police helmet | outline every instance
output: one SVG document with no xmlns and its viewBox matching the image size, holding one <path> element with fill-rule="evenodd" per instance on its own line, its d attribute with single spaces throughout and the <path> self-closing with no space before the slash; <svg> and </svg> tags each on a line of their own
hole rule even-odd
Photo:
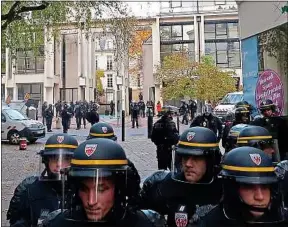
<svg viewBox="0 0 288 227">
<path fill-rule="evenodd" d="M 235 118 L 236 122 L 247 123 L 251 122 L 250 121 L 250 112 L 247 108 L 243 107 L 239 107 L 235 109 Z"/>
<path fill-rule="evenodd" d="M 72 200 L 73 200 L 69 213 L 71 216 L 67 218 L 74 220 L 83 219 L 83 217 L 76 214 L 87 212 L 84 220 L 88 222 L 106 222 L 117 221 L 124 218 L 127 201 L 127 175 L 128 161 L 125 153 L 122 147 L 112 140 L 100 138 L 87 140 L 80 144 L 74 153 L 73 159 L 71 161 L 71 167 L 66 172 L 73 196 Z M 85 203 L 81 197 L 81 194 L 86 193 L 87 198 L 97 201 L 97 196 L 105 196 L 101 194 L 104 187 L 107 190 L 112 190 L 109 196 L 114 198 L 113 204 L 110 210 L 105 213 L 99 212 L 99 214 L 89 214 L 85 207 Z M 89 193 L 85 192 L 85 188 L 89 187 L 90 191 Z"/>
<path fill-rule="evenodd" d="M 233 126 L 232 126 L 229 132 L 228 131 L 227 139 L 227 143 L 226 141 L 227 147 L 225 147 L 225 152 L 227 152 L 237 147 L 237 140 L 240 133 L 244 128 L 249 127 L 249 125 L 245 124 L 237 124 Z"/>
<path fill-rule="evenodd" d="M 55 134 L 49 137 L 45 144 L 44 149 L 39 152 L 39 154 L 41 157 L 41 162 L 39 170 L 41 171 L 40 180 L 46 181 L 47 180 L 61 180 L 60 169 L 70 166 L 70 162 L 75 150 L 78 146 L 77 140 L 73 137 L 67 134 L 63 133 L 58 133 L 60 134 Z M 45 166 L 45 170 L 42 170 L 42 162 Z"/>
<path fill-rule="evenodd" d="M 229 219 L 247 222 L 256 222 L 264 223 L 262 222 L 272 223 L 284 221 L 283 212 L 282 193 L 273 166 L 272 160 L 269 156 L 259 149 L 251 147 L 240 147 L 232 150 L 224 156 L 221 165 L 222 169 L 218 176 L 219 178 L 223 180 L 223 187 L 224 191 L 223 206 L 224 215 Z M 245 185 L 243 186 L 255 187 L 251 185 L 264 185 L 270 187 L 270 202 L 268 207 L 262 208 L 248 205 L 239 194 L 239 187 Z M 243 220 L 252 211 L 263 212 L 265 217 L 257 220 Z M 244 218 L 242 214 L 247 214 Z"/>
<path fill-rule="evenodd" d="M 183 158 L 189 158 L 189 156 L 203 156 L 206 161 L 206 172 L 202 179 L 200 183 L 208 184 L 206 183 L 212 183 L 215 173 L 215 166 L 219 165 L 220 159 L 221 159 L 221 155 L 219 147 L 219 143 L 217 142 L 217 138 L 214 132 L 208 128 L 202 127 L 191 127 L 183 132 L 180 137 L 175 153 L 175 165 L 173 177 L 174 180 L 188 182 L 183 177 L 183 170 L 184 166 L 182 166 L 182 162 Z"/>
<path fill-rule="evenodd" d="M 237 108 L 238 108 L 242 107 L 248 109 L 249 111 L 251 107 L 250 104 L 246 101 L 239 101 L 241 102 L 237 102 L 235 106 Z"/>
<path fill-rule="evenodd" d="M 268 99 L 266 100 L 265 100 L 260 103 L 260 107 L 259 108 L 261 112 L 262 113 L 263 113 L 267 110 L 272 110 L 272 112 L 275 112 L 276 108 L 276 107 L 272 100 Z"/>
<path fill-rule="evenodd" d="M 113 141 L 117 141 L 117 137 L 114 132 L 114 130 L 112 126 L 106 123 L 101 122 L 93 124 L 91 128 L 90 129 L 89 136 L 88 134 L 87 141 L 88 139 L 97 138 L 103 138 L 112 139 Z"/>
</svg>

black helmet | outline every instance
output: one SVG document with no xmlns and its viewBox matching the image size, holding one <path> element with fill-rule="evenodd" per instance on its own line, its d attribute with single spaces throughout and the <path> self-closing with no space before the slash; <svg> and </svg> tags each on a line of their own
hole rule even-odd
<svg viewBox="0 0 288 227">
<path fill-rule="evenodd" d="M 175 163 L 176 167 L 174 170 L 173 179 L 178 181 L 182 181 L 186 183 L 185 174 L 183 171 L 182 162 L 182 157 L 197 156 L 204 156 L 206 161 L 207 169 L 205 174 L 202 178 L 200 183 L 212 183 L 215 173 L 215 166 L 219 164 L 221 156 L 219 148 L 219 143 L 217 142 L 217 138 L 214 132 L 208 128 L 200 127 L 191 127 L 183 132 L 180 137 L 178 144 L 176 148 L 175 157 Z"/>
<path fill-rule="evenodd" d="M 235 121 L 241 123 L 249 123 L 250 121 L 250 112 L 247 108 L 243 107 L 239 107 L 235 109 Z"/>
<path fill-rule="evenodd" d="M 245 108 L 249 110 L 251 110 L 251 105 L 246 101 L 239 101 L 241 102 L 237 102 L 235 106 L 237 108 L 241 107 Z"/>
<path fill-rule="evenodd" d="M 168 117 L 173 114 L 173 111 L 171 107 L 169 106 L 163 106 L 161 109 L 161 115 L 167 117 Z"/>
<path fill-rule="evenodd" d="M 104 138 L 111 139 L 115 141 L 117 140 L 117 136 L 115 135 L 113 127 L 106 123 L 98 122 L 100 123 L 95 123 L 90 129 L 89 135 L 88 135 L 87 139 L 98 138 Z"/>
<path fill-rule="evenodd" d="M 237 139 L 240 133 L 244 128 L 249 127 L 249 125 L 245 124 L 237 124 L 232 127 L 231 128 L 228 134 L 227 139 L 227 143 L 226 143 L 229 148 L 228 150 L 227 147 L 225 147 L 225 151 L 228 152 L 228 151 L 237 147 Z"/>
<path fill-rule="evenodd" d="M 222 169 L 218 176 L 223 180 L 224 197 L 223 202 L 224 215 L 229 219 L 232 219 L 244 222 L 253 222 L 245 219 L 241 214 L 253 211 L 263 212 L 268 219 L 255 221 L 254 222 L 266 222 L 270 223 L 282 221 L 283 219 L 283 212 L 282 197 L 278 181 L 273 166 L 272 160 L 269 156 L 259 149 L 251 147 L 240 147 L 232 150 L 224 156 L 222 163 L 221 162 Z M 266 208 L 255 207 L 247 204 L 239 195 L 239 187 L 242 185 L 269 185 L 271 192 L 270 205 Z"/>
<path fill-rule="evenodd" d="M 250 126 L 248 127 L 243 129 L 239 134 L 237 141 L 237 145 L 238 147 L 243 146 L 249 146 L 257 148 L 267 152 L 268 150 L 271 154 L 270 155 L 273 159 L 273 161 L 277 161 L 279 158 L 278 149 L 275 149 L 275 145 L 274 140 L 271 134 L 266 128 L 259 126 Z"/>
<path fill-rule="evenodd" d="M 275 112 L 276 108 L 276 107 L 272 100 L 266 99 L 268 100 L 265 100 L 260 103 L 260 107 L 259 108 L 262 114 L 263 113 L 264 113 L 265 110 L 272 110 L 272 112 Z"/>
<path fill-rule="evenodd" d="M 42 158 L 41 163 L 41 167 L 43 162 L 45 166 L 44 172 L 40 167 L 41 175 L 40 180 L 59 180 L 61 179 L 60 172 L 61 169 L 70 166 L 70 162 L 75 150 L 78 146 L 78 144 L 77 140 L 73 137 L 67 134 L 63 133 L 58 133 L 60 134 L 55 134 L 48 138 L 44 147 L 44 150 L 39 151 L 39 154 Z M 54 162 L 54 166 L 52 163 L 51 165 L 52 159 Z M 50 168 L 55 168 L 54 171 Z M 49 169 L 49 161 L 50 163 L 50 167 Z"/>
<path fill-rule="evenodd" d="M 71 166 L 66 173 L 70 184 L 72 199 L 72 205 L 69 213 L 71 216 L 67 219 L 74 220 L 86 220 L 90 222 L 104 222 L 104 217 L 107 222 L 118 221 L 124 217 L 127 200 L 127 183 L 126 185 L 128 162 L 125 152 L 121 146 L 112 140 L 100 138 L 87 140 L 78 146 L 71 161 Z M 86 210 L 86 204 L 83 200 L 93 198 L 89 208 L 92 209 L 98 198 L 96 197 L 102 195 L 102 190 L 109 190 L 109 199 L 113 198 L 112 204 L 110 209 L 103 213 L 99 211 L 99 214 L 89 214 Z M 85 195 L 86 191 L 86 188 L 90 189 L 89 193 Z M 91 198 L 90 192 L 94 192 Z M 83 192 L 86 197 L 82 198 Z"/>
</svg>

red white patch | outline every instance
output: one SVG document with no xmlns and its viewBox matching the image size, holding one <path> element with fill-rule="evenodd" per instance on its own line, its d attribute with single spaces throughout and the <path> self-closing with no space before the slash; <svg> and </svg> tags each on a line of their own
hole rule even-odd
<svg viewBox="0 0 288 227">
<path fill-rule="evenodd" d="M 57 139 L 58 143 L 62 143 L 64 140 L 64 136 L 57 136 Z"/>
<path fill-rule="evenodd" d="M 188 214 L 186 213 L 175 213 L 175 222 L 177 227 L 186 227 L 188 223 Z"/>
<path fill-rule="evenodd" d="M 85 149 L 85 154 L 89 157 L 96 151 L 97 145 L 98 144 L 86 144 Z"/>
<path fill-rule="evenodd" d="M 107 127 L 102 127 L 102 129 L 103 133 L 107 133 L 108 130 Z"/>
<path fill-rule="evenodd" d="M 261 163 L 261 156 L 258 154 L 249 154 L 251 159 L 255 164 L 259 166 Z"/>
<path fill-rule="evenodd" d="M 195 137 L 196 133 L 194 132 L 188 132 L 186 137 L 188 141 L 190 141 Z"/>
</svg>

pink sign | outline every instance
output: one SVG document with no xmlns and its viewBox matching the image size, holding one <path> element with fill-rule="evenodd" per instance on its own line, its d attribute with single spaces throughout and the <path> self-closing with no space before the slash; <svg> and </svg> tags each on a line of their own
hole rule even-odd
<svg viewBox="0 0 288 227">
<path fill-rule="evenodd" d="M 276 113 L 275 113 L 277 116 L 282 115 L 284 106 L 284 92 L 283 85 L 279 76 L 275 71 L 268 69 L 267 69 L 260 75 L 257 81 L 255 93 L 255 101 L 258 109 L 259 107 L 261 102 L 267 99 L 269 99 L 273 101 L 277 108 L 276 109 Z"/>
</svg>

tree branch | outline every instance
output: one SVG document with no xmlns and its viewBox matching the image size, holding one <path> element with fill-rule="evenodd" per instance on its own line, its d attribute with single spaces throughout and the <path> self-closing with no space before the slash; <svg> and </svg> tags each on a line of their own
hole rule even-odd
<svg viewBox="0 0 288 227">
<path fill-rule="evenodd" d="M 4 30 L 6 29 L 9 24 L 16 20 L 19 20 L 23 18 L 18 14 L 20 14 L 26 12 L 36 11 L 41 10 L 43 10 L 47 8 L 49 4 L 48 2 L 42 2 L 42 4 L 38 6 L 23 6 L 18 10 L 14 10 L 20 5 L 20 1 L 16 1 L 12 6 L 7 14 L 1 15 L 1 18 L 2 22 L 3 20 L 5 21 L 3 25 L 1 25 L 1 29 Z"/>
</svg>

